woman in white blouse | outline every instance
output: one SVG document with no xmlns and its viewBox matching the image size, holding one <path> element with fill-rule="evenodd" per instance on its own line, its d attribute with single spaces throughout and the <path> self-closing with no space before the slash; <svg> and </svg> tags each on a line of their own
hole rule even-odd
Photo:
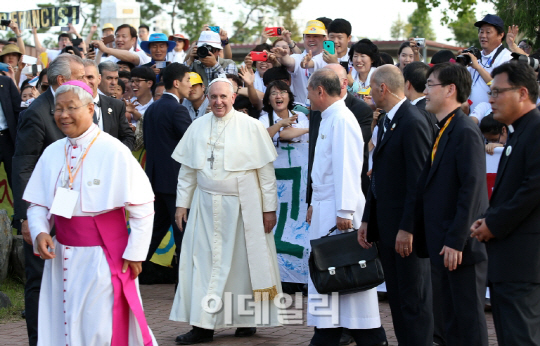
<svg viewBox="0 0 540 346">
<path fill-rule="evenodd" d="M 348 90 L 356 95 L 358 92 L 369 88 L 370 84 L 370 79 L 373 72 L 381 63 L 381 60 L 378 48 L 370 39 L 362 39 L 353 45 L 349 51 L 349 58 L 353 65 L 353 69 L 348 76 L 349 85 Z"/>
<path fill-rule="evenodd" d="M 279 140 L 284 140 L 293 142 L 308 143 L 309 121 L 306 115 L 302 113 L 292 113 L 294 97 L 288 85 L 281 80 L 277 80 L 270 83 L 267 87 L 263 100 L 263 109 L 266 113 L 262 115 L 259 119 L 266 127 L 275 145 L 277 145 Z"/>
</svg>

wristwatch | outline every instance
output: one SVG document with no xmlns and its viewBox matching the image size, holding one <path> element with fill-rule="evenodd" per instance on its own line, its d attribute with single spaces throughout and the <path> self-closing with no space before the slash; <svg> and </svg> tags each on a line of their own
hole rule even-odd
<svg viewBox="0 0 540 346">
<path fill-rule="evenodd" d="M 16 34 L 16 38 L 21 38 L 22 36 L 22 34 L 18 34 L 17 36 Z"/>
<path fill-rule="evenodd" d="M 292 49 L 296 47 L 296 42 L 294 41 L 292 41 L 292 45 L 290 44 L 288 45 L 290 49 Z"/>
</svg>

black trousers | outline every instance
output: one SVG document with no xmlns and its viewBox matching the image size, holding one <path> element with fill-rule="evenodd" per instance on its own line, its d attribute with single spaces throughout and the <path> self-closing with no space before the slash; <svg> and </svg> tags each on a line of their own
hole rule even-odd
<svg viewBox="0 0 540 346">
<path fill-rule="evenodd" d="M 346 329 L 354 339 L 357 345 L 358 346 L 371 346 L 378 345 L 387 340 L 384 328 L 382 326 L 378 328 L 368 329 Z M 320 328 L 314 327 L 315 332 L 313 337 L 311 340 L 311 344 L 318 346 L 338 346 L 343 329 L 342 327 L 336 328 Z"/>
<path fill-rule="evenodd" d="M 490 284 L 490 293 L 493 316 L 497 339 L 499 346 L 540 346 L 540 283 L 504 282 Z"/>
<path fill-rule="evenodd" d="M 432 346 L 433 340 L 434 321 L 433 320 L 431 271 L 429 259 L 418 258 L 413 247 L 413 253 L 403 259 L 396 251 L 394 247 L 386 247 L 380 241 L 379 252 L 384 272 L 389 303 L 396 337 L 400 346 Z"/>
<path fill-rule="evenodd" d="M 455 271 L 450 271 L 442 265 L 432 264 L 432 273 L 436 273 L 431 280 L 439 280 L 440 300 L 442 303 L 442 315 L 435 315 L 436 323 L 438 318 L 442 318 L 441 324 L 444 325 L 444 333 L 446 345 L 451 346 L 471 345 L 480 346 L 488 346 L 488 341 L 487 326 L 484 312 L 487 276 L 487 260 L 473 265 L 463 266 L 459 266 Z"/>
<path fill-rule="evenodd" d="M 444 302 L 441 291 L 441 274 L 432 264 L 431 269 L 432 292 L 433 298 L 433 305 L 434 327 L 433 342 L 441 346 L 446 346 L 445 337 L 444 317 L 443 306 Z"/>
<path fill-rule="evenodd" d="M 5 130 L 0 132 L 0 163 L 4 163 L 4 167 L 7 177 L 8 184 L 11 189 L 12 187 L 12 158 L 14 154 L 14 145 L 11 140 L 9 130 Z"/>
<path fill-rule="evenodd" d="M 147 260 L 150 260 L 154 253 L 158 248 L 162 240 L 172 225 L 173 231 L 173 235 L 176 246 L 175 252 L 178 260 L 183 236 L 183 232 L 180 231 L 175 222 L 176 202 L 176 194 L 168 194 L 156 192 L 155 195 L 154 207 L 155 211 L 153 229 L 149 251 L 147 256 Z M 173 260 L 173 267 L 178 270 L 178 263 Z M 185 230 L 185 225 L 183 222 L 183 226 Z"/>
<path fill-rule="evenodd" d="M 37 346 L 38 330 L 38 311 L 40 290 L 43 271 L 45 261 L 38 256 L 34 255 L 32 246 L 24 242 L 23 245 L 24 249 L 26 282 L 25 287 L 25 311 L 28 337 L 29 337 L 29 346 Z"/>
</svg>

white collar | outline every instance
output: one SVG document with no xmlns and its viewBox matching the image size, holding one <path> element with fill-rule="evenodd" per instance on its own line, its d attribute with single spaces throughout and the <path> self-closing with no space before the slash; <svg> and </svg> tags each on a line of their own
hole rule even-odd
<svg viewBox="0 0 540 346">
<path fill-rule="evenodd" d="M 323 119 L 329 116 L 333 113 L 334 109 L 339 107 L 341 105 L 345 106 L 344 101 L 340 99 L 341 100 L 336 101 L 322 112 L 321 113 L 321 118 Z"/>
<path fill-rule="evenodd" d="M 92 123 L 92 125 L 82 134 L 78 137 L 74 138 L 71 138 L 67 137 L 67 138 L 69 142 L 72 146 L 83 146 L 87 145 L 90 141 L 94 139 L 95 136 L 99 130 L 99 128 L 96 124 Z"/>
<path fill-rule="evenodd" d="M 165 94 L 173 96 L 177 101 L 178 102 L 180 102 L 179 98 L 175 94 L 168 92 L 165 91 L 163 94 L 164 96 Z"/>
<path fill-rule="evenodd" d="M 348 93 L 345 93 L 344 97 L 340 100 L 345 101 L 346 97 L 347 99 Z"/>
<path fill-rule="evenodd" d="M 481 51 L 482 57 L 483 58 L 488 58 L 488 59 L 492 57 L 499 48 L 500 47 L 502 46 L 502 42 L 500 45 L 493 50 L 492 51 L 492 52 L 486 55 L 485 55 L 483 50 Z"/>
<path fill-rule="evenodd" d="M 413 105 L 416 105 L 420 100 L 425 99 L 426 96 L 421 96 L 423 97 L 420 97 L 412 101 L 409 102 Z"/>
<path fill-rule="evenodd" d="M 513 125 L 508 125 L 508 131 L 509 133 L 513 133 L 515 131 Z"/>
<path fill-rule="evenodd" d="M 100 100 L 99 93 L 98 94 L 93 100 L 93 101 L 95 104 L 99 103 Z"/>
<path fill-rule="evenodd" d="M 100 94 L 106 96 L 105 92 L 104 94 L 98 87 L 98 94 Z"/>
<path fill-rule="evenodd" d="M 406 99 L 405 97 L 397 103 L 387 114 L 387 116 L 390 120 L 391 121 L 395 115 L 397 111 L 405 101 Z"/>
</svg>

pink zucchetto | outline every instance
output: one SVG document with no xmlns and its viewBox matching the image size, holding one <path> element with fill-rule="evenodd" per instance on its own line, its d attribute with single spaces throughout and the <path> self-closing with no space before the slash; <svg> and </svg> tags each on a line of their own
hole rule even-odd
<svg viewBox="0 0 540 346">
<path fill-rule="evenodd" d="M 71 85 L 80 87 L 86 91 L 91 95 L 93 96 L 93 92 L 91 88 L 85 83 L 81 81 L 75 80 L 71 80 L 62 84 L 63 85 Z"/>
</svg>

